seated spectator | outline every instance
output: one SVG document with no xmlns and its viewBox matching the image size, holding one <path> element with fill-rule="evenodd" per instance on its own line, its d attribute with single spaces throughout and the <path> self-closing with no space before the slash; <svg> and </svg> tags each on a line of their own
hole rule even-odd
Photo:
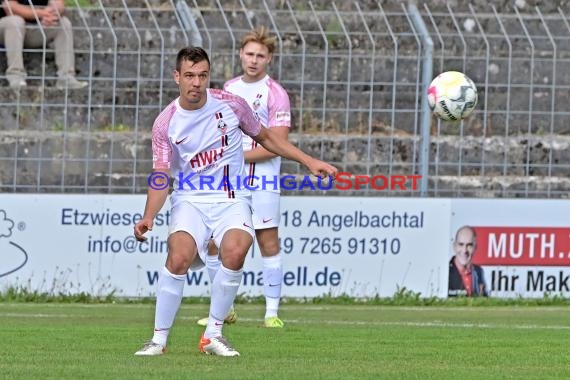
<svg viewBox="0 0 570 380">
<path fill-rule="evenodd" d="M 79 89 L 87 86 L 87 82 L 78 81 L 75 77 L 75 68 L 72 25 L 69 19 L 64 16 L 65 9 L 63 0 L 0 0 L 2 3 L 0 9 L 0 43 L 5 46 L 7 58 L 7 64 L 6 76 L 10 86 L 16 90 L 26 86 L 26 73 L 23 60 L 23 48 L 40 48 L 44 46 L 44 38 L 50 43 L 54 44 L 58 78 L 55 86 L 60 89 Z"/>
</svg>

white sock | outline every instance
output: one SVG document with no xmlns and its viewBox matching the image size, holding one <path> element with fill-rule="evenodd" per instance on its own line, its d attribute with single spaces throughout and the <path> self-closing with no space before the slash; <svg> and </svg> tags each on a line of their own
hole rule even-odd
<svg viewBox="0 0 570 380">
<path fill-rule="evenodd" d="M 219 269 L 221 263 L 218 255 L 207 255 L 206 258 L 206 266 L 210 280 L 210 284 L 213 284 L 215 276 Z"/>
<path fill-rule="evenodd" d="M 266 301 L 266 311 L 265 318 L 274 317 L 278 316 L 279 304 L 280 303 L 283 275 L 282 256 L 279 254 L 268 257 L 263 257 L 263 274 L 264 290 Z"/>
<path fill-rule="evenodd" d="M 155 343 L 165 346 L 167 341 L 168 336 L 181 302 L 183 293 L 184 284 L 186 280 L 186 275 L 178 275 L 172 274 L 165 266 L 160 275 L 158 283 L 158 289 L 156 297 L 155 322 L 154 334 L 152 340 Z"/>
<path fill-rule="evenodd" d="M 237 294 L 243 275 L 243 269 L 235 271 L 226 268 L 222 264 L 219 270 L 215 277 L 212 287 L 211 301 L 208 324 L 204 336 L 206 338 L 221 336 L 222 332 L 223 322 L 231 307 Z"/>
</svg>

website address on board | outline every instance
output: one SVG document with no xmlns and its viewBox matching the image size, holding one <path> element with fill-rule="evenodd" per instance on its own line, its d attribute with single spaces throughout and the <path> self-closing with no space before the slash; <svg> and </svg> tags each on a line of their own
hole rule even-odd
<svg viewBox="0 0 570 380">
<path fill-rule="evenodd" d="M 327 266 L 318 269 L 305 266 L 298 266 L 292 270 L 284 271 L 283 282 L 283 286 L 306 286 L 313 287 L 336 286 L 340 285 L 342 280 L 341 272 L 333 270 Z M 263 286 L 263 276 L 262 271 L 244 271 L 242 286 Z M 209 285 L 208 277 L 203 270 L 198 272 L 188 272 L 186 275 L 186 281 L 188 285 L 195 286 L 205 286 Z M 149 285 L 154 286 L 158 283 L 159 277 L 159 271 L 146 271 L 147 279 Z"/>
</svg>

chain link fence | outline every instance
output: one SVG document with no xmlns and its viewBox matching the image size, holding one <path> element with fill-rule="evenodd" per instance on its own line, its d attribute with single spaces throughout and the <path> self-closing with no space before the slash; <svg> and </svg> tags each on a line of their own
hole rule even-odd
<svg viewBox="0 0 570 380">
<path fill-rule="evenodd" d="M 151 166 L 150 133 L 154 118 L 178 93 L 172 77 L 176 52 L 185 45 L 201 45 L 212 55 L 211 87 L 217 87 L 240 71 L 237 53 L 241 36 L 255 25 L 266 24 L 277 37 L 278 46 L 270 72 L 289 91 L 293 112 L 292 141 L 307 152 L 334 164 L 347 173 L 370 175 L 421 175 L 424 189 L 379 191 L 369 187 L 348 191 L 329 191 L 336 195 L 466 197 L 516 197 L 561 198 L 568 194 L 570 112 L 567 106 L 570 95 L 570 12 L 549 3 L 536 8 L 517 1 L 520 8 L 499 8 L 491 2 L 472 5 L 433 1 L 414 5 L 393 1 L 326 2 L 189 0 L 185 1 L 122 1 L 98 0 L 87 5 L 77 1 L 67 9 L 73 24 L 78 78 L 90 82 L 85 90 L 57 91 L 53 50 L 26 50 L 25 55 L 29 86 L 16 92 L 8 88 L 4 77 L 0 77 L 0 190 L 6 192 L 145 193 Z M 441 71 L 462 70 L 477 83 L 480 101 L 474 114 L 460 123 L 440 122 L 425 112 L 425 84 Z M 282 169 L 283 174 L 305 174 L 305 169 L 285 160 Z M 6 66 L 3 52 L 0 59 L 0 72 L 3 76 Z M 317 193 L 298 190 L 285 193 L 309 195 Z"/>
</svg>

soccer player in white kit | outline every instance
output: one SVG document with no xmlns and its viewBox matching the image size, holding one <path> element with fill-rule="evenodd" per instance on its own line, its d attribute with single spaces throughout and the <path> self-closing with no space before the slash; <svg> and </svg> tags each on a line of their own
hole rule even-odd
<svg viewBox="0 0 570 380">
<path fill-rule="evenodd" d="M 253 223 L 257 242 L 261 252 L 263 263 L 263 282 L 266 307 L 264 322 L 265 327 L 283 327 L 284 323 L 278 316 L 283 276 L 283 267 L 278 234 L 278 228 L 280 220 L 280 190 L 279 183 L 281 164 L 281 157 L 267 150 L 250 137 L 243 134 L 243 145 L 246 164 L 246 175 L 251 178 L 248 184 L 252 187 Z M 282 86 L 266 73 L 275 49 L 275 37 L 270 36 L 266 27 L 261 26 L 248 32 L 241 40 L 240 55 L 243 74 L 227 81 L 224 85 L 224 89 L 245 99 L 263 125 L 287 140 L 291 122 L 291 117 L 289 96 Z M 205 261 L 211 281 L 220 266 L 217 247 L 210 247 L 210 252 Z M 237 315 L 232 306 L 225 322 L 233 323 L 237 320 Z M 197 322 L 201 325 L 206 325 L 208 320 L 204 318 Z"/>
<path fill-rule="evenodd" d="M 274 153 L 304 164 L 312 174 L 319 176 L 336 175 L 337 169 L 302 152 L 270 129 L 264 128 L 243 99 L 222 90 L 209 89 L 210 63 L 207 53 L 200 47 L 189 47 L 178 51 L 174 79 L 179 87 L 180 95 L 161 112 L 154 122 L 152 133 L 153 172 L 149 177 L 149 185 L 143 218 L 134 225 L 134 234 L 138 241 L 146 241 L 145 232 L 152 230 L 154 218 L 164 205 L 169 193 L 169 176 L 174 179 L 171 199 L 171 222 L 169 227 L 168 254 L 157 285 L 154 329 L 153 338 L 134 354 L 140 356 L 160 355 L 165 353 L 168 336 L 181 302 L 187 271 L 203 267 L 207 253 L 207 243 L 211 236 L 220 249 L 221 265 L 213 281 L 208 324 L 199 341 L 199 348 L 202 353 L 224 356 L 238 356 L 239 354 L 222 335 L 224 320 L 233 303 L 242 279 L 244 260 L 253 241 L 254 231 L 251 216 L 251 194 L 239 182 L 244 170 L 244 159 L 242 147 L 242 131 Z"/>
</svg>

